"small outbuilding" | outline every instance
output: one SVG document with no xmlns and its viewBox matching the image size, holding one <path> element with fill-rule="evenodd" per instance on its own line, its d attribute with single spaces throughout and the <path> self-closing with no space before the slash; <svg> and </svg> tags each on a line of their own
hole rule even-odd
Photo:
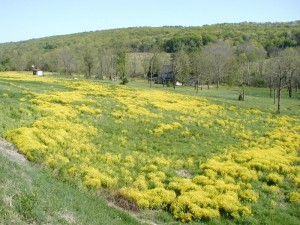
<svg viewBox="0 0 300 225">
<path fill-rule="evenodd" d="M 45 73 L 41 70 L 38 70 L 36 73 L 36 75 L 41 76 L 45 75 L 43 74 Z"/>
<path fill-rule="evenodd" d="M 43 76 L 44 74 L 44 72 L 39 68 L 37 67 L 36 69 L 35 65 L 32 65 L 33 73 L 33 75 Z"/>
</svg>

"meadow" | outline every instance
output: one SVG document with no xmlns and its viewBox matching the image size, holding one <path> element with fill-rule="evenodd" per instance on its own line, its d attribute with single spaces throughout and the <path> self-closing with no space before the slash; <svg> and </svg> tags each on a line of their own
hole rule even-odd
<svg viewBox="0 0 300 225">
<path fill-rule="evenodd" d="M 267 89 L 246 89 L 246 101 L 237 101 L 239 90 L 233 87 L 200 91 L 196 94 L 192 87 L 164 88 L 155 84 L 151 89 L 146 83 L 132 82 L 125 86 L 106 81 L 92 81 L 38 77 L 24 73 L 0 72 L 0 136 L 15 144 L 18 148 L 30 161 L 49 169 L 56 178 L 84 190 L 109 193 L 110 197 L 118 205 L 118 199 L 126 199 L 129 205 L 143 210 L 140 216 L 149 217 L 148 209 L 158 213 L 153 219 L 165 224 L 185 222 L 215 224 L 237 223 L 250 224 L 297 224 L 300 219 L 300 98 L 299 94 L 290 99 L 284 97 L 282 114 L 278 115 Z"/>
<path fill-rule="evenodd" d="M 15 224 L 19 225 L 38 224 L 92 224 L 105 225 L 109 224 L 120 225 L 124 225 L 143 224 L 132 217 L 129 213 L 123 212 L 107 205 L 107 202 L 102 198 L 89 191 L 77 188 L 70 184 L 59 181 L 53 177 L 51 173 L 48 169 L 26 163 L 21 163 L 2 154 L 0 149 L 0 224 Z"/>
</svg>

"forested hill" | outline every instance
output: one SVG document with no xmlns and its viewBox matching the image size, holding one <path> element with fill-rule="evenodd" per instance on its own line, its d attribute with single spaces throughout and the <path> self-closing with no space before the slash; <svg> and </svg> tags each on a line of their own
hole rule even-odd
<svg viewBox="0 0 300 225">
<path fill-rule="evenodd" d="M 17 42 L 4 43 L 0 44 L 0 70 L 30 70 L 33 63 L 37 64 L 46 69 L 51 69 L 49 64 L 53 64 L 57 55 L 61 55 L 63 51 L 71 51 L 77 54 L 95 50 L 96 49 L 112 49 L 125 44 L 126 48 L 128 52 L 148 52 L 152 51 L 154 45 L 159 46 L 160 52 L 174 53 L 184 45 L 189 50 L 207 45 L 221 39 L 229 42 L 233 46 L 237 46 L 246 42 L 254 43 L 265 49 L 269 53 L 278 48 L 294 47 L 300 45 L 300 20 L 297 21 L 284 23 L 251 23 L 247 22 L 234 24 L 226 24 L 206 25 L 199 27 L 183 27 L 179 26 L 153 27 L 139 27 L 78 33 L 74 34 L 48 37 Z"/>
<path fill-rule="evenodd" d="M 248 22 L 233 24 L 226 24 L 206 25 L 199 27 L 166 26 L 164 27 L 138 27 L 87 32 L 65 35 L 48 37 L 18 42 L 13 42 L 0 44 L 1 50 L 5 49 L 13 49 L 17 47 L 23 49 L 29 48 L 49 50 L 66 46 L 79 46 L 82 44 L 93 46 L 109 45 L 112 40 L 120 38 L 127 38 L 132 52 L 143 52 L 148 51 L 155 41 L 159 41 L 164 47 L 164 51 L 174 51 L 172 44 L 178 44 L 178 42 L 189 42 L 197 46 L 206 45 L 219 39 L 230 40 L 236 44 L 251 40 L 261 44 L 265 49 L 275 47 L 279 48 L 284 47 L 300 45 L 300 19 L 299 21 L 284 23 L 248 23 Z"/>
</svg>

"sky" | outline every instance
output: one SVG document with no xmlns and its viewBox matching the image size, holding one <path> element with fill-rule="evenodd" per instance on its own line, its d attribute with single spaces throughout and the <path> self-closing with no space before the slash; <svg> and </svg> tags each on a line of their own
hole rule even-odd
<svg viewBox="0 0 300 225">
<path fill-rule="evenodd" d="M 287 22 L 300 20 L 300 0 L 126 0 L 16 0 L 0 0 L 0 43 L 13 42 L 43 37 L 76 33 L 82 32 L 120 28 L 148 26 L 156 27 L 161 26 L 199 26 L 220 23 L 259 22 Z"/>
</svg>

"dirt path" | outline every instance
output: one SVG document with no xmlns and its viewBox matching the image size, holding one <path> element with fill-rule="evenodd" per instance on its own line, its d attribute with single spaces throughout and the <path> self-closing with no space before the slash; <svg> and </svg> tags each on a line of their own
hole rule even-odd
<svg viewBox="0 0 300 225">
<path fill-rule="evenodd" d="M 26 165 L 30 164 L 29 163 L 28 160 L 23 156 L 25 155 L 20 154 L 17 149 L 14 145 L 8 142 L 5 139 L 1 138 L 0 139 L 0 154 L 1 154 L 5 156 L 10 160 L 19 164 Z"/>
</svg>

